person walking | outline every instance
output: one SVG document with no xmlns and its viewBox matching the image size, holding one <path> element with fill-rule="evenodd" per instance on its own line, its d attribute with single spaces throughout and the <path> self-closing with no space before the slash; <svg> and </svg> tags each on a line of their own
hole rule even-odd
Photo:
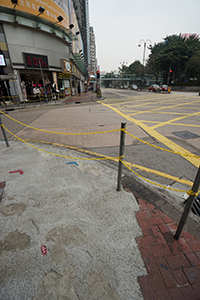
<svg viewBox="0 0 200 300">
<path fill-rule="evenodd" d="M 1 89 L 1 85 L 0 88 L 0 106 L 2 101 L 6 107 L 7 106 L 5 101 L 3 91 Z"/>
<path fill-rule="evenodd" d="M 22 92 L 24 97 L 24 101 L 27 102 L 27 97 L 26 86 L 25 81 L 22 81 L 21 84 Z"/>
<path fill-rule="evenodd" d="M 80 97 L 81 90 L 80 85 L 78 85 L 78 94 Z"/>
</svg>

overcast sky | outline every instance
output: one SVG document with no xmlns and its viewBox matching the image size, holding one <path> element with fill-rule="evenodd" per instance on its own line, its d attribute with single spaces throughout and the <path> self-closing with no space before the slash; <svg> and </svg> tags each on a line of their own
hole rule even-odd
<svg viewBox="0 0 200 300">
<path fill-rule="evenodd" d="M 106 71 L 108 72 L 117 70 L 121 63 L 125 62 L 129 65 L 136 60 L 140 60 L 142 64 L 144 46 L 138 47 L 139 41 L 142 39 L 146 40 L 150 39 L 152 44 L 161 42 L 167 35 L 189 33 L 195 33 L 200 35 L 200 0 L 122 0 L 89 0 L 90 20 L 90 24 L 94 29 L 96 41 L 97 58 L 101 71 Z M 145 57 L 147 59 L 150 50 L 147 49 Z"/>
</svg>

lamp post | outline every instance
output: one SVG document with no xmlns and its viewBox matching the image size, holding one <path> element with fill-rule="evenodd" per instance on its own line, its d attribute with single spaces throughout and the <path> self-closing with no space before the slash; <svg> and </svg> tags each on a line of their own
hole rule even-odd
<svg viewBox="0 0 200 300">
<path fill-rule="evenodd" d="M 142 47 L 141 46 L 142 41 L 144 44 L 143 58 L 142 71 L 142 88 L 143 90 L 144 80 L 144 70 L 145 58 L 145 54 L 147 42 L 151 43 L 148 45 L 151 46 L 152 44 L 151 40 L 149 39 L 146 40 L 146 41 L 143 39 L 141 39 L 139 43 L 138 47 Z"/>
<path fill-rule="evenodd" d="M 125 67 L 127 63 L 126 59 L 125 61 L 121 61 L 120 63 L 122 67 L 122 77 L 123 75 L 122 82 L 122 86 L 124 87 L 123 79 L 124 77 L 124 67 Z"/>
</svg>

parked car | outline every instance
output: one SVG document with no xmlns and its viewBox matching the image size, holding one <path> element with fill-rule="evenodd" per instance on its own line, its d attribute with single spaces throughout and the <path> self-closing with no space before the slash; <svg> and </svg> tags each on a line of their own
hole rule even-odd
<svg viewBox="0 0 200 300">
<path fill-rule="evenodd" d="M 137 85 L 131 85 L 131 89 L 136 90 L 138 89 Z"/>
<path fill-rule="evenodd" d="M 151 91 L 154 92 L 160 92 L 161 90 L 160 86 L 156 84 L 154 84 L 150 86 L 149 85 L 148 89 L 150 93 Z"/>
<path fill-rule="evenodd" d="M 166 85 L 162 85 L 160 86 L 161 90 L 161 91 L 166 92 L 168 92 L 168 86 Z"/>
</svg>

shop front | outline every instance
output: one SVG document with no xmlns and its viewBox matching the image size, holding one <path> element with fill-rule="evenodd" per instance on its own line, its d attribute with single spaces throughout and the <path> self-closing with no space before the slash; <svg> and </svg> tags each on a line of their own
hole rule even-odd
<svg viewBox="0 0 200 300">
<path fill-rule="evenodd" d="M 72 86 L 71 79 L 72 69 L 72 65 L 70 61 L 63 59 L 62 62 L 62 66 L 63 72 L 58 72 L 57 75 L 58 90 L 60 91 L 60 97 L 62 98 L 67 97 L 72 95 Z"/>
<path fill-rule="evenodd" d="M 39 55 L 28 53 L 23 53 L 25 65 L 25 69 L 18 69 L 19 73 L 23 100 L 34 100 L 41 99 L 41 97 L 44 101 L 46 97 L 46 94 L 48 98 L 50 98 L 52 93 L 52 88 L 53 78 L 52 73 L 49 69 L 48 61 L 48 57 L 43 55 Z M 40 94 L 40 97 L 36 97 L 36 90 L 39 96 Z"/>
</svg>

